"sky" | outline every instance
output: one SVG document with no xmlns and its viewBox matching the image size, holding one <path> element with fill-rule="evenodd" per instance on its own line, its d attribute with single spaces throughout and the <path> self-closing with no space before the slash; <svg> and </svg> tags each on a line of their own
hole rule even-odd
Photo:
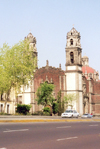
<svg viewBox="0 0 100 149">
<path fill-rule="evenodd" d="M 12 46 L 17 43 L 21 40 L 24 40 L 24 37 L 28 35 L 31 32 L 36 39 L 37 40 L 38 62 L 38 68 L 42 67 L 46 65 L 46 60 L 50 61 L 49 62 L 49 66 L 58 67 L 60 63 L 63 70 L 65 70 L 65 65 L 66 61 L 65 56 L 66 38 L 67 32 L 68 32 L 74 27 L 79 32 L 80 32 L 81 37 L 82 55 L 83 57 L 84 55 L 89 57 L 89 66 L 93 68 L 100 73 L 100 0 L 0 0 L 0 47 L 2 47 L 5 42 L 10 46 Z"/>
</svg>

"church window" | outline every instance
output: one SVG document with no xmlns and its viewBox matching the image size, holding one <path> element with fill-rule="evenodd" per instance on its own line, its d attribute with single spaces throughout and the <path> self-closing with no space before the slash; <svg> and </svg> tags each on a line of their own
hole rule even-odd
<svg viewBox="0 0 100 149">
<path fill-rule="evenodd" d="M 71 34 L 72 36 L 72 31 Z"/>
<path fill-rule="evenodd" d="M 72 51 L 70 54 L 70 59 L 71 63 L 74 63 L 74 53 Z"/>
<path fill-rule="evenodd" d="M 73 39 L 70 40 L 70 45 L 73 45 Z"/>
</svg>

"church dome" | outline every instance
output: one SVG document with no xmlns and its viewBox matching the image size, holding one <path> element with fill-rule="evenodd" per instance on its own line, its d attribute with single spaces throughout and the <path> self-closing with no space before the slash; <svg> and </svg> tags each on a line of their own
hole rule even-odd
<svg viewBox="0 0 100 149">
<path fill-rule="evenodd" d="M 82 67 L 83 76 L 85 76 L 88 80 L 89 77 L 96 81 L 100 80 L 99 79 L 99 75 L 98 71 L 97 71 L 94 69 L 90 67 L 85 65 L 85 66 Z"/>
<path fill-rule="evenodd" d="M 83 66 L 82 68 L 82 72 L 85 73 L 95 73 L 96 71 L 92 68 L 88 66 Z"/>
</svg>

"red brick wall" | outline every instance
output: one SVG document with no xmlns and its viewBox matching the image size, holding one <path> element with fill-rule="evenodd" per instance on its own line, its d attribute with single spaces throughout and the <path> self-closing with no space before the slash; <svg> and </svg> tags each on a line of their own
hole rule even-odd
<svg viewBox="0 0 100 149">
<path fill-rule="evenodd" d="M 91 99 L 89 99 L 89 103 L 91 100 L 92 107 L 92 111 L 94 115 L 98 115 L 99 114 L 100 116 L 100 82 L 97 82 L 93 80 L 91 80 L 92 92 L 89 91 L 89 80 L 87 80 L 84 76 L 83 78 L 83 82 L 86 83 L 86 92 L 88 95 L 91 94 Z M 90 103 L 88 109 L 90 110 Z"/>
<path fill-rule="evenodd" d="M 93 84 L 93 89 L 92 102 L 92 108 L 95 116 L 96 115 L 100 115 L 100 82 L 98 82 L 94 81 Z"/>
<path fill-rule="evenodd" d="M 42 79 L 44 83 L 46 80 L 46 75 L 50 84 L 51 80 L 52 77 L 53 84 L 55 85 L 54 91 L 55 93 L 55 98 L 57 98 L 57 93 L 58 93 L 60 89 L 60 85 L 59 78 L 61 75 L 61 90 L 64 90 L 63 86 L 64 86 L 63 76 L 65 75 L 64 71 L 63 71 L 58 68 L 55 68 L 50 66 L 46 67 L 48 66 L 44 67 L 43 67 L 37 70 L 34 76 L 34 91 L 36 92 L 38 88 L 40 85 L 40 84 L 42 81 Z M 39 107 L 36 102 L 36 111 L 40 110 L 39 109 Z M 36 99 L 36 94 L 35 97 Z"/>
<path fill-rule="evenodd" d="M 100 94 L 100 82 L 94 82 L 94 93 L 96 94 Z"/>
</svg>

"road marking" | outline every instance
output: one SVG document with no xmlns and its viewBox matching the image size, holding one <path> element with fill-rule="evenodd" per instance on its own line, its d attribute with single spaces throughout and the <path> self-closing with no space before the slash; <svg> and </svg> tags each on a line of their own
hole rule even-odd
<svg viewBox="0 0 100 149">
<path fill-rule="evenodd" d="M 21 129 L 17 130 L 12 130 L 2 131 L 5 132 L 11 132 L 22 131 L 28 131 L 30 129 Z"/>
<path fill-rule="evenodd" d="M 65 138 L 57 139 L 57 141 L 67 140 L 70 139 L 75 139 L 79 137 L 68 137 L 70 138 Z"/>
<path fill-rule="evenodd" d="M 6 148 L 0 148 L 1 149 L 8 149 Z"/>
<path fill-rule="evenodd" d="M 55 127 L 58 128 L 68 128 L 72 126 L 63 126 L 61 127 Z"/>
<path fill-rule="evenodd" d="M 88 125 L 91 126 L 98 126 L 98 124 L 94 125 Z"/>
</svg>

